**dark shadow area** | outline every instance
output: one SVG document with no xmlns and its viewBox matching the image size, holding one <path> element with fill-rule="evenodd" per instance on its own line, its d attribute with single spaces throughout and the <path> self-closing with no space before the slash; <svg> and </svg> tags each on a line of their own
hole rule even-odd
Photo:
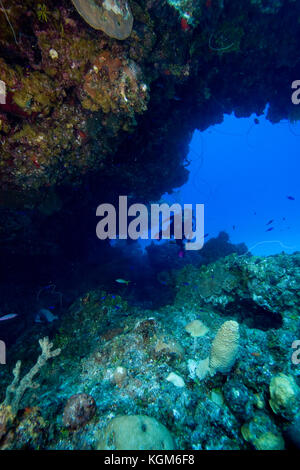
<svg viewBox="0 0 300 470">
<path fill-rule="evenodd" d="M 225 311 L 228 315 L 232 315 L 236 317 L 239 323 L 244 324 L 249 328 L 259 329 L 265 331 L 272 329 L 280 329 L 283 325 L 283 321 L 281 315 L 277 313 L 271 311 L 265 308 L 260 306 L 251 299 L 241 299 L 238 303 L 234 302 L 228 304 Z"/>
</svg>

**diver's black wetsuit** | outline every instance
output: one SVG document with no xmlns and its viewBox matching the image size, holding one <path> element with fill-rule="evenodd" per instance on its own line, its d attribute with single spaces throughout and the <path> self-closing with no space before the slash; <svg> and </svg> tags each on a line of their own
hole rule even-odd
<svg viewBox="0 0 300 470">
<path fill-rule="evenodd" d="M 184 229 L 184 223 L 182 219 L 182 239 L 175 239 L 176 243 L 179 248 L 179 253 L 182 253 L 182 256 L 184 256 L 185 250 L 185 245 L 184 240 L 185 242 Z M 175 237 L 175 214 L 172 214 L 170 217 L 170 237 Z M 163 239 L 162 238 L 163 229 L 161 227 L 161 230 L 159 232 L 159 240 Z"/>
</svg>

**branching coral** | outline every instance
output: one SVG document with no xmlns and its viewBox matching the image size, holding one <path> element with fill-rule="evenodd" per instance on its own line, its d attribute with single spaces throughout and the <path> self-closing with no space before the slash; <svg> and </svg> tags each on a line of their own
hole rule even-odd
<svg viewBox="0 0 300 470">
<path fill-rule="evenodd" d="M 16 34 L 9 17 L 3 4 L 2 0 L 0 0 L 0 4 L 2 11 L 3 11 L 10 28 L 12 32 L 15 42 L 17 45 L 19 44 L 17 39 Z"/>
<path fill-rule="evenodd" d="M 38 373 L 48 360 L 59 355 L 61 351 L 60 349 L 56 349 L 53 351 L 51 351 L 53 344 L 49 342 L 49 337 L 44 338 L 39 340 L 39 342 L 42 352 L 38 358 L 37 362 L 25 376 L 20 380 L 21 361 L 17 361 L 16 365 L 13 371 L 14 378 L 11 384 L 7 387 L 5 399 L 3 403 L 4 407 L 10 407 L 15 416 L 18 410 L 20 402 L 26 390 L 30 388 L 35 389 L 39 387 L 38 383 L 33 381 L 34 376 Z"/>
</svg>

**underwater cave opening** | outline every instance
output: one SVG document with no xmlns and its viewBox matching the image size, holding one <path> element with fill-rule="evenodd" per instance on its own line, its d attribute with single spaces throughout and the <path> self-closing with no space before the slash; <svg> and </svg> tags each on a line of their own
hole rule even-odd
<svg viewBox="0 0 300 470">
<path fill-rule="evenodd" d="M 205 203 L 205 241 L 223 231 L 228 233 L 232 243 L 245 242 L 252 254 L 265 256 L 282 252 L 291 253 L 300 249 L 299 235 L 300 229 L 300 190 L 298 182 L 299 169 L 298 148 L 298 139 L 300 135 L 300 121 L 284 120 L 274 124 L 266 119 L 268 106 L 262 116 L 251 115 L 247 118 L 238 118 L 233 114 L 225 115 L 222 123 L 211 126 L 203 132 L 195 130 L 190 143 L 190 150 L 187 156 L 187 168 L 190 173 L 188 182 L 179 188 L 174 189 L 173 193 L 164 195 L 162 199 L 169 203 Z"/>
<path fill-rule="evenodd" d="M 240 324 L 245 324 L 249 328 L 257 329 L 265 331 L 272 329 L 278 329 L 282 327 L 283 323 L 281 315 L 271 310 L 257 304 L 250 297 L 243 299 L 239 299 L 238 303 L 234 302 L 229 303 L 226 308 L 226 312 L 224 312 L 230 316 L 234 316 Z"/>
</svg>

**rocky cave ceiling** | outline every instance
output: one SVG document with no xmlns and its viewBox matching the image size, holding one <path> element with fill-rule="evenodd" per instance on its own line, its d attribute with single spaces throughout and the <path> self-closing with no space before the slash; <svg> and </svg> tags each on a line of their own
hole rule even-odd
<svg viewBox="0 0 300 470">
<path fill-rule="evenodd" d="M 195 128 L 202 130 L 222 120 L 223 114 L 234 112 L 239 118 L 261 113 L 269 102 L 268 120 L 275 123 L 284 118 L 297 119 L 300 114 L 291 101 L 291 83 L 300 77 L 300 2 L 292 0 L 159 0 L 137 1 L 115 0 L 114 4 L 120 7 L 120 16 L 109 19 L 109 27 L 104 31 L 90 26 L 83 15 L 76 10 L 76 3 L 84 7 L 95 3 L 101 9 L 100 0 L 75 1 L 67 0 L 55 1 L 15 0 L 9 5 L 3 0 L 0 10 L 0 78 L 6 85 L 6 103 L 0 106 L 0 180 L 0 234 L 1 246 L 6 249 L 18 239 L 20 233 L 32 241 L 36 232 L 53 217 L 77 211 L 93 211 L 101 201 L 111 202 L 120 194 L 127 194 L 140 202 L 158 200 L 163 193 L 183 184 L 189 175 L 185 167 L 189 141 Z M 133 25 L 124 24 L 123 11 L 131 11 Z M 119 34 L 128 35 L 128 27 L 131 35 L 121 40 L 114 38 Z"/>
</svg>

